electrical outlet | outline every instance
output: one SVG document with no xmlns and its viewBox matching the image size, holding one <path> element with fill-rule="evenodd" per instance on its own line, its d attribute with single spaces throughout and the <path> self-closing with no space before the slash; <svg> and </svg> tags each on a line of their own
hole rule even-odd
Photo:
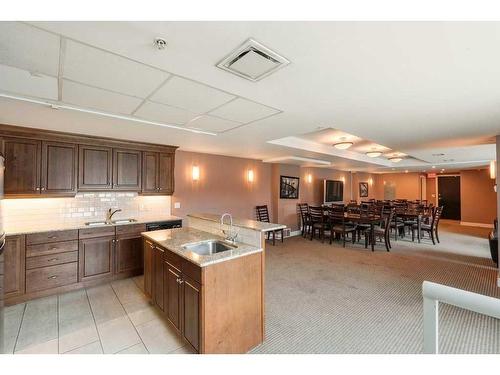
<svg viewBox="0 0 500 375">
<path fill-rule="evenodd" d="M 177 209 L 181 208 L 181 206 L 180 202 L 175 202 L 174 204 L 174 208 Z"/>
</svg>

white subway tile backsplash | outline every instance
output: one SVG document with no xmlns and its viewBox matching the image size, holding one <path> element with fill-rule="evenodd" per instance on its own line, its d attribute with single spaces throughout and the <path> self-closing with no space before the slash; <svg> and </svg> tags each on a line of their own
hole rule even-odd
<svg viewBox="0 0 500 375">
<path fill-rule="evenodd" d="M 78 224 L 84 221 L 101 220 L 105 218 L 106 212 L 109 208 L 123 210 L 115 214 L 115 218 L 140 218 L 170 215 L 171 211 L 170 206 L 171 196 L 142 196 L 135 193 L 78 193 L 75 197 L 67 198 L 3 199 L 2 204 L 2 211 L 3 223 L 6 228 L 24 225 L 37 225 L 41 223 L 68 224 Z"/>
</svg>

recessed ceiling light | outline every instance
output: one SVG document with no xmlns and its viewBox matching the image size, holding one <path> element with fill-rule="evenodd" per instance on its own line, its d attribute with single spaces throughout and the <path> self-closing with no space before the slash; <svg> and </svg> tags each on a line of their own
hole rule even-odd
<svg viewBox="0 0 500 375">
<path fill-rule="evenodd" d="M 341 142 L 333 144 L 334 147 L 338 149 L 344 150 L 350 148 L 353 144 L 353 142 Z"/>
<path fill-rule="evenodd" d="M 436 167 L 437 166 L 432 166 L 432 169 L 435 169 Z"/>
<path fill-rule="evenodd" d="M 367 156 L 373 158 L 378 157 L 383 154 L 381 153 L 383 152 L 377 151 L 369 151 L 371 152 L 366 152 L 366 154 Z"/>
<path fill-rule="evenodd" d="M 393 157 L 389 158 L 390 161 L 396 163 L 397 163 L 403 160 L 403 158 L 399 157 Z"/>
</svg>

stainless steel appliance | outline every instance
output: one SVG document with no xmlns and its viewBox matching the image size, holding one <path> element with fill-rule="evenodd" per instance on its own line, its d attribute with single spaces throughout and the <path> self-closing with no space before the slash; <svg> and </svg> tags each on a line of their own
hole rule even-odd
<svg viewBox="0 0 500 375">
<path fill-rule="evenodd" d="M 4 292 L 3 288 L 4 280 L 4 257 L 5 235 L 3 227 L 3 222 L 1 208 L 1 201 L 3 198 L 4 172 L 4 158 L 0 154 L 0 354 L 4 352 L 4 311 L 3 306 Z"/>
<path fill-rule="evenodd" d="M 158 222 L 146 224 L 146 230 L 148 231 L 152 231 L 166 229 L 181 228 L 182 226 L 182 220 L 174 220 L 172 221 Z"/>
</svg>

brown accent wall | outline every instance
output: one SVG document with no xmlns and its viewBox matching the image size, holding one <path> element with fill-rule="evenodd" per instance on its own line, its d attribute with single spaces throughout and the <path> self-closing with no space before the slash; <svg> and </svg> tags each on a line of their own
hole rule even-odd
<svg viewBox="0 0 500 375">
<path fill-rule="evenodd" d="M 395 199 L 404 199 L 413 200 L 420 199 L 420 173 L 391 173 L 389 174 L 384 174 L 377 176 L 377 188 L 376 199 L 385 199 L 384 190 L 385 185 L 390 184 L 394 184 L 395 188 Z"/>
<path fill-rule="evenodd" d="M 356 199 L 359 202 L 364 200 L 373 199 L 377 199 L 377 194 L 378 196 L 376 185 L 377 176 L 373 174 L 367 173 L 358 172 L 352 174 L 352 189 L 353 193 L 352 195 L 352 199 Z M 368 197 L 363 197 L 363 198 L 359 196 L 359 182 L 364 182 L 368 183 Z"/>
<path fill-rule="evenodd" d="M 460 172 L 461 178 L 461 221 L 465 222 L 487 224 L 492 224 L 497 215 L 496 202 L 497 198 L 494 189 L 495 181 L 490 178 L 488 169 L 480 170 L 465 170 Z"/>
<path fill-rule="evenodd" d="M 198 212 L 203 212 L 219 214 L 226 212 L 232 213 L 234 217 L 255 218 L 255 206 L 267 204 L 271 212 L 271 192 L 270 188 L 271 172 L 271 165 L 256 160 L 181 151 L 176 151 L 175 180 L 175 192 L 172 198 L 172 215 L 184 217 L 189 213 Z M 200 181 L 192 181 L 192 165 L 200 166 Z M 248 169 L 254 169 L 254 182 L 249 184 L 247 176 Z M 181 208 L 175 209 L 175 202 L 181 203 Z"/>
<path fill-rule="evenodd" d="M 436 179 L 437 178 L 427 178 L 426 181 L 426 193 L 427 191 L 426 198 L 430 204 L 432 202 L 435 207 L 437 204 Z"/>
</svg>

